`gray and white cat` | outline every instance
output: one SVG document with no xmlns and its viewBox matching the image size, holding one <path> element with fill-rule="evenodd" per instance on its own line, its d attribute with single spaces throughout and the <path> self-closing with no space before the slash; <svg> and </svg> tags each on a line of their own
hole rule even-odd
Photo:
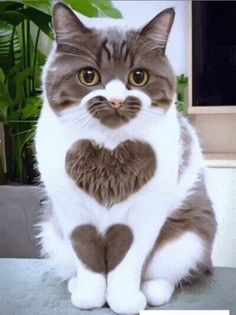
<svg viewBox="0 0 236 315">
<path fill-rule="evenodd" d="M 43 91 L 44 103 L 37 127 L 36 140 L 37 159 L 42 181 L 49 197 L 51 211 L 41 224 L 41 235 L 42 251 L 49 259 L 61 278 L 67 279 L 72 303 L 82 309 L 100 308 L 107 302 L 113 311 L 122 314 L 136 314 L 148 304 L 157 306 L 168 302 L 177 284 L 189 282 L 211 270 L 211 252 L 216 228 L 216 224 L 211 202 L 208 196 L 204 179 L 205 167 L 196 133 L 185 118 L 178 114 L 175 107 L 175 76 L 165 54 L 166 43 L 174 18 L 174 10 L 170 8 L 163 11 L 140 30 L 124 31 L 113 28 L 101 30 L 87 28 L 67 6 L 59 3 L 54 6 L 53 21 L 56 37 L 55 45 L 49 57 L 43 73 Z"/>
</svg>

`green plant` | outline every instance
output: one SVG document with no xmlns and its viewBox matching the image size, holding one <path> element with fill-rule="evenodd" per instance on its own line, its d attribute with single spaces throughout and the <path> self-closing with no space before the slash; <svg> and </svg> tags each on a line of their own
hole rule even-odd
<svg viewBox="0 0 236 315">
<path fill-rule="evenodd" d="M 5 173 L 8 181 L 14 181 L 22 183 L 31 183 L 34 176 L 33 165 L 33 151 L 32 140 L 34 133 L 36 123 L 42 103 L 40 96 L 41 91 L 40 86 L 41 71 L 46 59 L 45 55 L 39 48 L 39 40 L 43 33 L 47 36 L 49 40 L 53 39 L 53 35 L 51 24 L 52 1 L 46 0 L 41 1 L 25 0 L 0 1 L 0 120 L 4 125 L 8 146 L 6 150 L 6 159 L 2 143 L 0 143 L 0 181 Z M 107 16 L 115 18 L 121 18 L 121 13 L 113 7 L 110 0 L 64 0 L 64 2 L 79 12 L 90 17 L 101 16 Z"/>
<path fill-rule="evenodd" d="M 186 98 L 186 91 L 188 84 L 188 78 L 183 74 L 179 75 L 181 76 L 177 76 L 177 97 L 176 106 L 178 111 L 185 115 L 187 114 L 187 109 L 186 105 L 187 101 Z"/>
</svg>

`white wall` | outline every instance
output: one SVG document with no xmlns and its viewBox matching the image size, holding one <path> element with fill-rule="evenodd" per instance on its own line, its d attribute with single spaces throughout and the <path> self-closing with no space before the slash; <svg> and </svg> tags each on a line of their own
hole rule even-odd
<svg viewBox="0 0 236 315">
<path fill-rule="evenodd" d="M 236 267 L 236 168 L 208 168 L 208 181 L 209 193 L 213 201 L 218 225 L 217 233 L 214 246 L 213 255 L 213 263 L 215 266 L 219 266 Z"/>
<path fill-rule="evenodd" d="M 104 18 L 99 18 L 90 19 L 80 15 L 81 20 L 85 22 L 88 26 L 103 27 L 107 25 L 124 25 L 130 28 L 134 27 L 138 28 L 144 25 L 162 10 L 171 7 L 175 8 L 176 14 L 175 21 L 169 38 L 169 42 L 167 48 L 167 54 L 174 69 L 177 75 L 184 73 L 187 74 L 187 1 L 119 1 L 113 0 L 114 6 L 120 10 L 123 16 L 123 20 L 115 20 Z"/>
</svg>

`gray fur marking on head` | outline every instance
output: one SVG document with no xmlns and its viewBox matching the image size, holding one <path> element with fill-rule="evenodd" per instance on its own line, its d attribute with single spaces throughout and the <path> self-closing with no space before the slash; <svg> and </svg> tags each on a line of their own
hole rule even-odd
<svg viewBox="0 0 236 315">
<path fill-rule="evenodd" d="M 162 12 L 143 28 L 138 31 L 132 31 L 122 32 L 115 28 L 111 28 L 104 31 L 98 31 L 95 29 L 87 28 L 69 8 L 62 4 L 54 5 L 53 22 L 56 35 L 56 42 L 57 46 L 56 51 L 48 70 L 45 84 L 47 97 L 50 105 L 55 112 L 59 114 L 64 109 L 71 106 L 79 106 L 81 99 L 90 92 L 99 89 L 103 89 L 112 79 L 119 79 L 126 85 L 128 89 L 132 89 L 128 82 L 128 75 L 134 69 L 141 68 L 149 71 L 149 80 L 147 84 L 141 87 L 136 87 L 148 95 L 152 100 L 152 105 L 167 109 L 172 102 L 175 91 L 175 77 L 164 51 L 174 17 L 174 13 L 173 9 L 169 9 Z M 85 67 L 93 67 L 100 73 L 101 81 L 97 86 L 87 86 L 82 84 L 78 79 L 78 72 Z M 163 47 L 164 41 L 159 39 L 164 37 L 165 43 Z"/>
</svg>

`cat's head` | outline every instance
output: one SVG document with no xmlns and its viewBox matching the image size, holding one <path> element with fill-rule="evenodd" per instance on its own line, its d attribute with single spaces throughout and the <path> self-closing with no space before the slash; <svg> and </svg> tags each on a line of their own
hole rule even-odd
<svg viewBox="0 0 236 315">
<path fill-rule="evenodd" d="M 86 115 L 109 128 L 118 128 L 139 117 L 147 118 L 147 124 L 150 116 L 156 114 L 163 115 L 172 103 L 175 92 L 175 76 L 165 54 L 165 50 L 168 38 L 173 22 L 175 13 L 172 8 L 163 11 L 155 17 L 142 29 L 134 31 L 120 31 L 115 28 L 110 28 L 103 31 L 86 27 L 70 9 L 62 3 L 54 5 L 53 16 L 53 22 L 56 38 L 56 48 L 48 66 L 44 82 L 48 101 L 55 113 L 60 116 L 73 108 L 77 111 L 76 114 Z"/>
</svg>

